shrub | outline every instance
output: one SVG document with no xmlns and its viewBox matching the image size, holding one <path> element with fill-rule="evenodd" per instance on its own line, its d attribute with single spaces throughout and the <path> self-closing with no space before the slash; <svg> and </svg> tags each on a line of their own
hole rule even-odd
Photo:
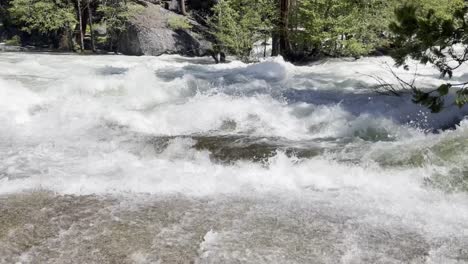
<svg viewBox="0 0 468 264">
<path fill-rule="evenodd" d="M 170 29 L 171 28 L 173 30 L 187 30 L 192 28 L 192 26 L 189 22 L 187 18 L 179 16 L 172 16 L 168 19 L 167 23 Z"/>
<path fill-rule="evenodd" d="M 19 36 L 17 35 L 16 35 L 11 38 L 5 41 L 5 44 L 8 46 L 17 46 L 21 45 L 21 40 Z"/>
<path fill-rule="evenodd" d="M 259 0 L 255 1 L 247 0 L 221 0 L 213 9 L 214 15 L 210 18 L 210 23 L 213 29 L 213 34 L 216 38 L 221 49 L 222 50 L 236 56 L 243 61 L 248 62 L 250 58 L 251 51 L 257 41 L 263 41 L 271 36 L 274 27 L 273 22 L 277 14 L 275 8 L 274 0 Z"/>
</svg>

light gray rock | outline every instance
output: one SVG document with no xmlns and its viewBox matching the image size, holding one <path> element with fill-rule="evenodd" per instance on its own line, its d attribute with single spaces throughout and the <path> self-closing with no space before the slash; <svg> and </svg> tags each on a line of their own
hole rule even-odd
<svg viewBox="0 0 468 264">
<path fill-rule="evenodd" d="M 4 43 L 0 43 L 0 51 L 3 52 L 16 52 L 23 51 L 26 49 L 20 46 L 11 46 L 7 45 Z"/>
<path fill-rule="evenodd" d="M 181 30 L 183 29 L 173 30 L 168 26 L 168 22 L 171 17 L 183 17 L 175 13 L 164 9 L 157 5 L 149 4 L 144 10 L 132 19 L 126 32 L 122 34 L 119 40 L 119 52 L 129 55 L 151 55 L 156 56 L 164 54 L 178 54 L 190 56 L 203 56 L 209 54 L 211 50 L 211 43 L 202 36 L 203 28 L 196 21 L 189 20 L 192 25 L 192 30 Z"/>
<path fill-rule="evenodd" d="M 171 0 L 169 3 L 169 10 L 176 12 L 179 12 L 180 9 L 179 2 L 178 0 Z"/>
</svg>

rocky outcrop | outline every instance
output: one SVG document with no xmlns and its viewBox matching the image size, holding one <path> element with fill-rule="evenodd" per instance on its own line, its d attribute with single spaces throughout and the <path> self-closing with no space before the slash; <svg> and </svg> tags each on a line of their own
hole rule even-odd
<svg viewBox="0 0 468 264">
<path fill-rule="evenodd" d="M 189 19 L 156 5 L 149 3 L 142 12 L 137 15 L 130 21 L 129 26 L 125 33 L 121 35 L 118 44 L 118 48 L 121 53 L 128 55 L 149 55 L 156 56 L 164 54 L 179 54 L 189 56 L 201 56 L 208 55 L 211 50 L 211 42 L 206 39 L 202 34 L 208 31 L 195 21 Z M 170 27 L 169 22 L 172 19 L 186 19 L 191 25 L 192 29 L 175 29 Z"/>
</svg>

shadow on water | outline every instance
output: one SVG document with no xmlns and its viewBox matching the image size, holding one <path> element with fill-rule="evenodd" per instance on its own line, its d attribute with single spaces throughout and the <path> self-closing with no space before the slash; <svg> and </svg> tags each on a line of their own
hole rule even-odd
<svg viewBox="0 0 468 264">
<path fill-rule="evenodd" d="M 213 67 L 207 67 L 205 63 L 196 64 L 196 59 L 178 58 L 174 60 L 181 60 L 191 63 L 181 68 L 169 67 L 155 71 L 156 76 L 164 81 L 169 82 L 188 75 L 202 93 L 220 93 L 233 96 L 251 97 L 261 95 L 266 95 L 291 105 L 304 103 L 311 106 L 338 106 L 345 111 L 357 117 L 365 115 L 378 119 L 385 118 L 398 124 L 417 128 L 430 133 L 437 133 L 442 130 L 454 129 L 468 113 L 468 106 L 460 109 L 450 104 L 454 99 L 454 94 L 447 98 L 447 108 L 441 113 L 431 113 L 424 107 L 414 104 L 410 93 L 403 93 L 399 96 L 390 96 L 379 94 L 372 90 L 371 84 L 363 81 L 360 77 L 341 79 L 334 74 L 328 73 L 295 73 L 291 78 L 287 78 L 288 72 L 284 65 L 274 62 L 265 62 L 258 64 L 244 65 L 230 69 Z M 117 75 L 126 73 L 129 69 L 117 67 L 106 66 L 97 70 L 100 75 Z M 204 58 L 199 62 L 207 62 Z"/>
<path fill-rule="evenodd" d="M 181 68 L 170 68 L 158 70 L 156 73 L 157 76 L 165 81 L 171 81 L 177 78 L 180 78 L 186 75 L 190 75 L 198 79 L 210 81 L 213 80 L 221 79 L 225 85 L 231 85 L 237 83 L 242 84 L 251 82 L 257 80 L 265 81 L 271 84 L 277 83 L 283 81 L 287 76 L 287 70 L 280 64 L 272 62 L 266 62 L 261 64 L 254 64 L 240 67 L 224 69 L 226 68 L 221 69 L 214 67 L 206 67 L 206 65 L 199 65 L 193 64 L 187 65 Z"/>
<path fill-rule="evenodd" d="M 447 97 L 447 108 L 441 113 L 430 113 L 427 108 L 414 104 L 410 93 L 403 93 L 399 96 L 390 96 L 379 94 L 372 89 L 372 84 L 363 81 L 361 77 L 341 79 L 332 74 L 326 73 L 310 73 L 304 74 L 300 73 L 294 74 L 291 78 L 287 78 L 288 73 L 284 66 L 278 63 L 271 62 L 228 69 L 220 69 L 198 65 L 186 65 L 182 69 L 170 68 L 157 71 L 156 75 L 165 81 L 169 81 L 189 75 L 197 80 L 203 80 L 205 84 L 216 88 L 217 93 L 239 96 L 250 96 L 267 95 L 281 101 L 285 101 L 289 104 L 303 103 L 315 106 L 338 106 L 347 112 L 355 116 L 367 115 L 372 117 L 389 119 L 398 124 L 411 126 L 435 134 L 439 130 L 454 129 L 468 113 L 468 106 L 460 109 L 452 105 L 454 95 Z"/>
<path fill-rule="evenodd" d="M 120 75 L 128 72 L 128 68 L 118 67 L 109 66 L 105 66 L 105 67 L 98 69 L 97 72 L 100 75 L 108 76 L 111 75 Z"/>
<path fill-rule="evenodd" d="M 366 115 L 390 119 L 395 122 L 401 125 L 407 125 L 421 129 L 427 132 L 436 133 L 441 130 L 454 129 L 465 117 L 468 113 L 468 107 L 466 106 L 461 109 L 447 103 L 446 109 L 440 113 L 431 113 L 427 108 L 413 103 L 411 93 L 405 93 L 398 97 L 378 94 L 371 91 L 364 91 L 360 93 L 343 91 L 329 90 L 302 90 L 290 89 L 283 92 L 283 96 L 289 104 L 304 103 L 319 106 L 331 106 L 338 105 L 344 110 L 355 116 Z M 448 98 L 447 102 L 455 100 L 453 95 Z"/>
<path fill-rule="evenodd" d="M 210 57 L 197 57 L 177 56 L 169 56 L 170 60 L 168 60 L 172 62 L 183 63 L 188 63 L 200 65 L 216 65 L 215 61 Z M 166 59 L 165 57 L 161 57 L 162 60 Z"/>
</svg>

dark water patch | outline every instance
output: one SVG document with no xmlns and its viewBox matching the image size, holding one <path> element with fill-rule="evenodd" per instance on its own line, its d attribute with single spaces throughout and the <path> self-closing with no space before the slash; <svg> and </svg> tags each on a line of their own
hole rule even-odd
<svg viewBox="0 0 468 264">
<path fill-rule="evenodd" d="M 170 57 L 169 61 L 173 62 L 182 63 L 188 63 L 198 65 L 216 65 L 215 61 L 210 57 L 187 57 L 177 56 L 174 56 Z M 168 58 L 161 57 L 162 60 L 166 60 Z"/>
<path fill-rule="evenodd" d="M 250 83 L 253 81 L 260 80 L 270 84 L 279 84 L 286 78 L 287 72 L 280 64 L 272 62 L 267 62 L 263 64 L 256 64 L 226 69 L 221 69 L 213 67 L 207 67 L 203 65 L 195 65 L 193 64 L 187 65 L 182 68 L 170 67 L 156 71 L 156 75 L 160 78 L 166 81 L 170 81 L 188 75 L 195 77 L 197 79 L 204 80 L 212 82 L 216 82 L 220 85 L 245 84 Z M 267 69 L 262 67 L 268 64 Z"/>
<path fill-rule="evenodd" d="M 358 92 L 346 90 L 331 90 L 309 89 L 305 90 L 290 89 L 283 91 L 282 95 L 289 104 L 305 103 L 316 106 L 339 106 L 344 110 L 357 117 L 363 115 L 368 115 L 378 119 L 388 119 L 400 125 L 417 128 L 428 133 L 438 133 L 445 130 L 456 128 L 468 113 L 468 105 L 461 109 L 453 106 L 448 106 L 445 110 L 440 113 L 431 113 L 427 108 L 413 103 L 411 93 L 404 93 L 400 96 L 390 96 L 378 94 L 374 91 L 366 89 Z"/>
<path fill-rule="evenodd" d="M 411 100 L 409 97 L 396 97 L 381 95 L 369 90 L 364 90 L 359 92 L 343 90 L 304 90 L 290 89 L 283 92 L 283 95 L 289 103 L 306 103 L 314 105 L 339 105 L 354 115 L 358 115 L 368 111 L 374 110 L 379 111 L 374 114 L 390 111 L 403 102 Z M 372 107 L 363 107 L 368 105 Z"/>
<path fill-rule="evenodd" d="M 125 73 L 128 72 L 128 68 L 117 67 L 109 66 L 104 66 L 106 67 L 99 68 L 97 71 L 98 74 L 106 76 L 115 75 L 120 75 Z"/>
<path fill-rule="evenodd" d="M 354 137 L 367 141 L 371 142 L 392 141 L 396 141 L 396 136 L 392 135 L 392 133 L 383 128 L 375 127 L 367 127 L 369 128 L 365 128 L 355 131 L 354 133 Z"/>
</svg>

